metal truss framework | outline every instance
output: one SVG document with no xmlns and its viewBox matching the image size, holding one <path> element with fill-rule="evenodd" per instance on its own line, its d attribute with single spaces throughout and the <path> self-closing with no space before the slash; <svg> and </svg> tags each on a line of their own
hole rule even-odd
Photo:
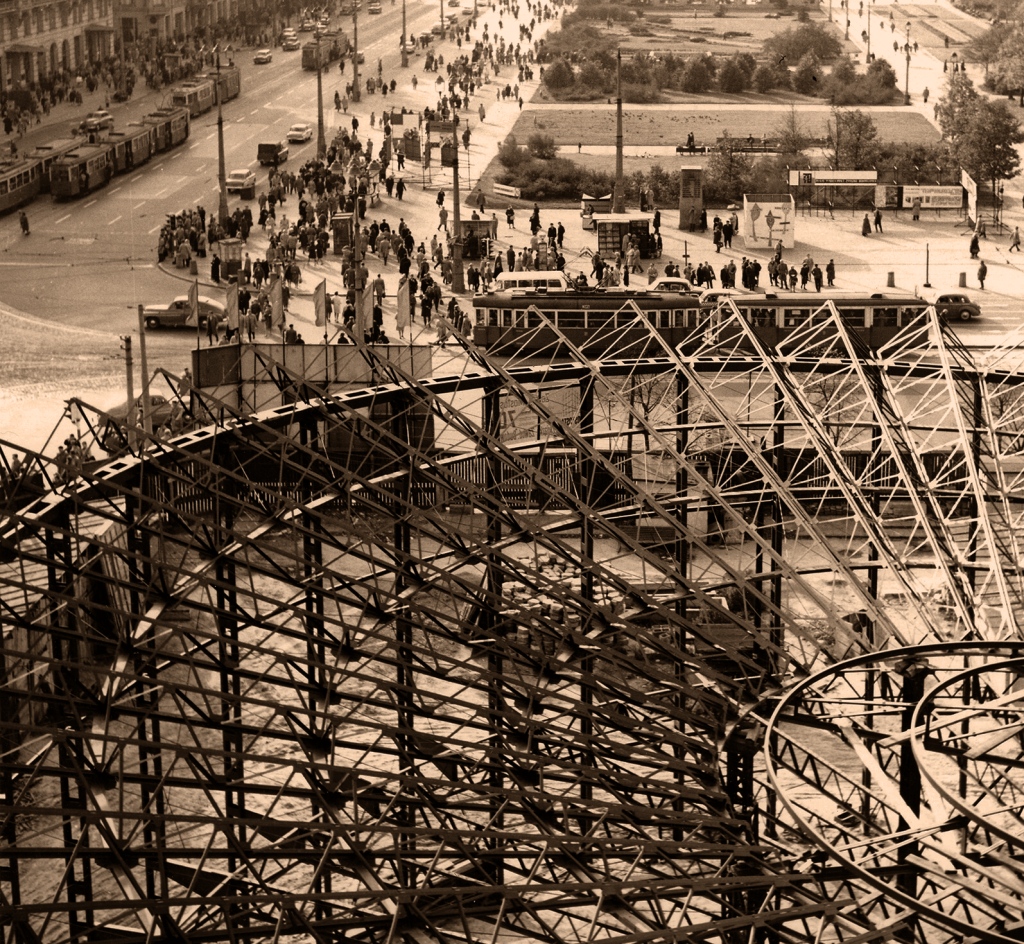
<svg viewBox="0 0 1024 944">
<path fill-rule="evenodd" d="M 734 309 L 725 309 L 694 355 L 667 349 L 639 312 L 608 329 L 604 361 L 519 361 L 514 352 L 465 352 L 460 373 L 416 381 L 366 347 L 380 385 L 327 398 L 273 364 L 291 403 L 254 416 L 236 416 L 113 461 L 28 503 L 11 501 L 0 538 L 0 928 L 11 943 L 280 940 L 429 942 L 719 940 L 737 941 L 1012 940 L 1024 904 L 1019 859 L 1021 536 L 1024 404 L 1015 343 L 977 367 L 932 312 L 892 350 L 867 352 L 829 305 L 779 350 L 767 350 Z M 189 408 L 222 417 L 227 407 L 194 390 Z"/>
</svg>

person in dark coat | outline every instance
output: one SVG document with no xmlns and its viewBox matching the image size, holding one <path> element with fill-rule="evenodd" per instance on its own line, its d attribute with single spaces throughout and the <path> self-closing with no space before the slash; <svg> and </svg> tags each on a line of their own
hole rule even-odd
<svg viewBox="0 0 1024 944">
<path fill-rule="evenodd" d="M 211 263 L 211 278 L 213 282 L 218 283 L 220 282 L 220 277 L 221 261 L 216 253 L 213 256 Z"/>
<path fill-rule="evenodd" d="M 868 237 L 871 233 L 871 222 L 869 214 L 866 212 L 862 224 L 862 236 Z"/>
</svg>

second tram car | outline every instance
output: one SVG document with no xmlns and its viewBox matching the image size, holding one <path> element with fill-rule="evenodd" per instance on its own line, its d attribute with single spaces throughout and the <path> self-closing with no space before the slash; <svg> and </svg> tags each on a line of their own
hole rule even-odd
<svg viewBox="0 0 1024 944">
<path fill-rule="evenodd" d="M 502 348 L 526 354 L 551 351 L 558 338 L 552 330 L 543 326 L 539 311 L 558 328 L 568 341 L 587 355 L 596 356 L 611 342 L 609 328 L 629 326 L 639 310 L 670 346 L 687 345 L 695 347 L 715 325 L 716 305 L 702 304 L 697 295 L 669 292 L 571 290 L 563 292 L 517 290 L 479 294 L 474 299 L 475 316 L 474 341 L 486 349 Z M 803 324 L 828 300 L 832 301 L 857 335 L 870 347 L 876 349 L 891 341 L 924 311 L 928 303 L 913 294 L 830 295 L 806 293 L 754 293 L 730 298 L 764 343 L 774 346 Z M 616 343 L 640 341 L 646 333 L 638 328 L 634 338 L 629 332 L 616 334 Z"/>
<path fill-rule="evenodd" d="M 61 157 L 50 167 L 50 183 L 51 191 L 55 199 L 63 199 L 77 197 L 106 185 L 112 176 L 111 153 L 112 147 L 108 144 L 84 146 Z"/>
<path fill-rule="evenodd" d="M 50 169 L 52 164 L 62 156 L 75 150 L 82 146 L 82 140 L 74 138 L 62 138 L 38 146 L 29 152 L 28 159 L 38 161 L 40 166 L 40 189 L 44 192 L 50 192 Z"/>
<path fill-rule="evenodd" d="M 196 117 L 210 110 L 215 105 L 216 87 L 215 82 L 207 78 L 183 83 L 171 90 L 171 102 L 176 106 L 187 108 L 191 117 Z"/>
</svg>

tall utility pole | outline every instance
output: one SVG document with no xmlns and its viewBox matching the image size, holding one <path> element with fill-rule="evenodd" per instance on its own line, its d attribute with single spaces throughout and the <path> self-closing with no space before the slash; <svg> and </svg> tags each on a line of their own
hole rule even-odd
<svg viewBox="0 0 1024 944">
<path fill-rule="evenodd" d="M 402 0 L 402 22 L 401 45 L 401 68 L 408 68 L 407 32 L 406 15 L 406 0 Z"/>
<path fill-rule="evenodd" d="M 906 42 L 904 47 L 906 62 L 904 105 L 910 105 L 911 101 L 909 87 L 909 73 L 911 58 L 911 44 L 910 40 L 911 26 L 910 20 L 906 26 Z"/>
<path fill-rule="evenodd" d="M 321 43 L 320 31 L 318 27 L 316 36 L 317 48 L 317 116 L 318 124 L 316 157 L 318 161 L 325 161 L 327 152 L 324 121 L 322 78 Z"/>
<path fill-rule="evenodd" d="M 220 53 L 219 44 L 215 48 L 216 53 L 217 85 L 216 95 L 217 101 L 218 170 L 219 191 L 218 214 L 218 221 L 221 226 L 225 226 L 229 217 L 226 186 L 226 175 L 221 87 L 220 74 Z"/>
<path fill-rule="evenodd" d="M 351 102 L 359 102 L 361 98 L 359 83 L 359 60 L 358 37 L 358 4 L 354 1 L 353 8 L 353 47 L 352 51 L 353 73 L 353 80 Z"/>
<path fill-rule="evenodd" d="M 621 78 L 621 48 L 617 52 L 617 88 L 616 111 L 616 144 L 615 181 L 612 208 L 613 213 L 623 213 L 625 208 L 624 198 L 623 169 L 623 124 Z"/>
<path fill-rule="evenodd" d="M 455 112 L 453 120 L 454 127 L 453 136 L 454 149 L 453 156 L 453 235 L 451 255 L 452 259 L 452 272 L 451 291 L 460 293 L 465 291 L 460 230 L 460 200 L 459 177 L 459 114 Z"/>
</svg>

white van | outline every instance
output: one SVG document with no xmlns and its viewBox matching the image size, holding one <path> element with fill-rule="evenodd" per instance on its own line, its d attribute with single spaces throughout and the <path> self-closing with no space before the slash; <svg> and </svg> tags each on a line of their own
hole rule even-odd
<svg viewBox="0 0 1024 944">
<path fill-rule="evenodd" d="M 559 292 L 568 291 L 570 287 L 568 279 L 563 272 L 556 270 L 522 270 L 520 271 L 503 271 L 496 276 L 492 283 L 492 291 L 503 291 L 515 289 L 546 290 L 550 292 Z"/>
</svg>

